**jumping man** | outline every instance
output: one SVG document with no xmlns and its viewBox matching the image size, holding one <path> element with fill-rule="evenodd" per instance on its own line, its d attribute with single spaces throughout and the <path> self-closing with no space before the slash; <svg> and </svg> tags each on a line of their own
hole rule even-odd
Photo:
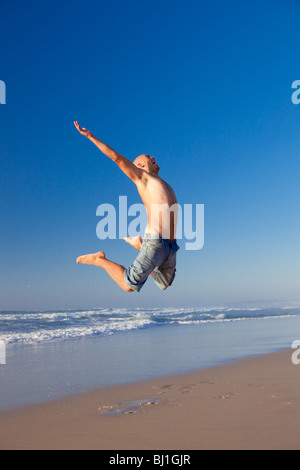
<svg viewBox="0 0 300 470">
<path fill-rule="evenodd" d="M 143 239 L 139 236 L 125 238 L 125 241 L 132 245 L 139 252 L 134 262 L 127 269 L 123 266 L 107 259 L 104 252 L 89 254 L 77 258 L 77 262 L 102 267 L 118 285 L 126 292 L 139 291 L 151 274 L 159 288 L 164 290 L 171 285 L 174 279 L 176 270 L 176 253 L 179 248 L 176 241 L 177 200 L 173 189 L 164 181 L 158 175 L 160 169 L 154 157 L 144 154 L 139 156 L 132 162 L 95 137 L 90 131 L 82 127 L 75 121 L 75 126 L 79 132 L 97 146 L 101 152 L 115 162 L 118 166 L 135 184 L 146 209 L 148 221 Z"/>
</svg>

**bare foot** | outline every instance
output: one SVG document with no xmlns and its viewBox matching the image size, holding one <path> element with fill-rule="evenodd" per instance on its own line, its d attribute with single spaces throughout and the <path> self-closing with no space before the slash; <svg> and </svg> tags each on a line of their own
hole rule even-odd
<svg viewBox="0 0 300 470">
<path fill-rule="evenodd" d="M 105 259 L 105 253 L 100 251 L 100 252 L 97 253 L 84 255 L 77 258 L 76 262 L 79 263 L 93 265 L 97 266 L 101 266 L 101 260 L 104 259 Z"/>
<path fill-rule="evenodd" d="M 141 236 L 135 236 L 133 237 L 124 237 L 124 240 L 135 248 L 139 251 L 140 251 L 142 245 L 142 241 Z"/>
</svg>

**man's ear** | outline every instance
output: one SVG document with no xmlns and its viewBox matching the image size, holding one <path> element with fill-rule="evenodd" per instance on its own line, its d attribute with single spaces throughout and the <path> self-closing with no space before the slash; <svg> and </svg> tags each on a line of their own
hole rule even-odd
<svg viewBox="0 0 300 470">
<path fill-rule="evenodd" d="M 137 163 L 137 166 L 140 168 L 144 168 L 145 165 L 141 163 Z"/>
</svg>

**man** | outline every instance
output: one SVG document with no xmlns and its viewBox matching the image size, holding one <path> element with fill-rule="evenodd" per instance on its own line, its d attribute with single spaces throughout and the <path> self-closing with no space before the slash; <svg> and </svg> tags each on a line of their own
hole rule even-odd
<svg viewBox="0 0 300 470">
<path fill-rule="evenodd" d="M 107 259 L 104 252 L 89 254 L 77 258 L 77 262 L 102 267 L 125 292 L 139 291 L 151 274 L 159 288 L 164 290 L 171 285 L 174 279 L 176 270 L 176 253 L 179 248 L 176 242 L 176 231 L 177 201 L 175 194 L 172 188 L 158 176 L 160 169 L 156 162 L 155 158 L 144 154 L 139 156 L 132 162 L 95 137 L 90 131 L 82 127 L 75 121 L 75 126 L 79 132 L 93 143 L 108 157 L 115 162 L 118 166 L 136 185 L 137 189 L 146 208 L 148 220 L 143 241 L 140 236 L 124 238 L 126 241 L 140 252 L 134 262 L 126 269 L 121 265 Z"/>
</svg>

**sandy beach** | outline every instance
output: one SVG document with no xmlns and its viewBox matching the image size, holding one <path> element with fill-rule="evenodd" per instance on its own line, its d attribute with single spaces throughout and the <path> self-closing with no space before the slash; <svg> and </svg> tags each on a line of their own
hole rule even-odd
<svg viewBox="0 0 300 470">
<path fill-rule="evenodd" d="M 1 450 L 26 449 L 55 449 L 143 450 L 254 449 L 299 449 L 299 422 L 300 400 L 298 388 L 299 367 L 291 363 L 291 349 L 280 352 L 242 359 L 228 364 L 179 375 L 170 376 L 134 383 L 98 388 L 46 403 L 28 406 L 0 414 L 0 446 Z"/>
</svg>

